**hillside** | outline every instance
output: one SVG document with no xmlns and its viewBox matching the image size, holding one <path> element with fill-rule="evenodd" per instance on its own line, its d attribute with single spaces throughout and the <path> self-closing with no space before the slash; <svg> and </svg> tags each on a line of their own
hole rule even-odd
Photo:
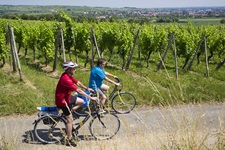
<svg viewBox="0 0 225 150">
<path fill-rule="evenodd" d="M 220 23 L 221 19 L 223 19 L 225 15 L 225 7 L 195 7 L 173 8 L 142 8 L 128 7 L 120 8 L 98 7 L 76 6 L 62 6 L 52 5 L 46 6 L 30 5 L 32 6 L 27 5 L 25 6 L 21 5 L 17 6 L 11 5 L 0 5 L 0 18 L 11 19 L 16 19 L 21 18 L 25 20 L 49 20 L 54 21 L 59 19 L 58 13 L 63 11 L 69 14 L 78 22 L 89 21 L 89 22 L 118 21 L 116 22 L 127 20 L 130 22 L 137 22 L 141 24 L 149 22 L 154 23 L 166 23 L 171 22 L 187 23 L 191 19 L 196 25 L 200 24 L 197 22 L 208 24 L 216 24 Z"/>
<path fill-rule="evenodd" d="M 108 64 L 106 70 L 115 74 L 123 81 L 123 90 L 131 92 L 136 97 L 139 107 L 146 105 L 151 106 L 163 105 L 164 106 L 182 104 L 195 103 L 224 102 L 225 93 L 224 92 L 225 85 L 224 69 L 222 69 L 218 72 L 212 72 L 210 77 L 206 78 L 203 73 L 194 71 L 188 73 L 180 70 L 179 79 L 176 79 L 173 69 L 164 69 L 159 71 L 155 71 L 155 67 L 143 69 L 138 71 L 123 71 L 118 65 Z M 0 115 L 9 115 L 14 113 L 31 114 L 35 112 L 37 106 L 49 106 L 54 105 L 54 94 L 56 85 L 60 75 L 63 71 L 59 63 L 57 67 L 57 71 L 52 72 L 52 66 L 44 66 L 42 62 L 33 62 L 27 57 L 21 55 L 20 58 L 22 71 L 24 82 L 19 81 L 19 76 L 18 72 L 14 73 L 12 72 L 12 68 L 7 63 L 0 70 L 0 109 Z M 80 68 L 76 71 L 75 77 L 85 84 L 88 85 L 89 73 L 89 67 L 83 69 L 83 60 L 81 59 L 79 64 Z M 148 76 L 142 74 L 148 70 Z"/>
</svg>

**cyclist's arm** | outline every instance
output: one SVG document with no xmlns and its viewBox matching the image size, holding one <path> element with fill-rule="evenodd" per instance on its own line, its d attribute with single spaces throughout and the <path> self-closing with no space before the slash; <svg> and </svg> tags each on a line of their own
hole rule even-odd
<svg viewBox="0 0 225 150">
<path fill-rule="evenodd" d="M 78 80 L 77 84 L 79 87 L 90 92 L 94 90 L 91 88 L 89 88 L 85 86 L 80 82 Z"/>
<path fill-rule="evenodd" d="M 79 89 L 77 89 L 76 92 L 89 99 L 94 100 L 98 100 L 98 98 L 96 97 L 92 97 L 84 92 L 83 90 Z"/>
<path fill-rule="evenodd" d="M 84 86 L 79 80 L 77 83 L 77 84 L 80 88 L 88 90 L 88 87 Z"/>
<path fill-rule="evenodd" d="M 104 80 L 106 80 L 106 81 L 115 85 L 119 86 L 119 83 L 116 82 L 112 80 L 107 77 L 106 76 Z"/>
<path fill-rule="evenodd" d="M 105 71 L 105 75 L 108 76 L 115 78 L 116 78 L 118 77 L 110 73 Z"/>
</svg>

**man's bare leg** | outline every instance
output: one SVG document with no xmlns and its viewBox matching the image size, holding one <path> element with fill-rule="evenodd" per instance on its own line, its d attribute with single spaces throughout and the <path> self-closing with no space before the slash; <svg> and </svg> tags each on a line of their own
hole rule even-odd
<svg viewBox="0 0 225 150">
<path fill-rule="evenodd" d="M 73 112 L 83 105 L 84 104 L 84 100 L 78 97 L 77 98 L 75 105 L 71 110 Z"/>
</svg>

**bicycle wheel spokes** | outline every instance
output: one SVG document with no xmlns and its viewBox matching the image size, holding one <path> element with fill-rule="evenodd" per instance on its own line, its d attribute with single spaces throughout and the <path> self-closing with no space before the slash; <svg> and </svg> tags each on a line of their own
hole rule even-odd
<svg viewBox="0 0 225 150">
<path fill-rule="evenodd" d="M 97 139 L 102 140 L 109 139 L 116 135 L 120 128 L 120 121 L 118 117 L 114 114 L 101 114 L 98 118 L 97 114 L 90 123 L 90 125 L 89 129 L 92 135 L 93 136 Z"/>
<path fill-rule="evenodd" d="M 128 113 L 131 111 L 132 111 L 136 104 L 136 100 L 134 96 L 130 93 L 126 92 L 121 92 L 119 93 L 113 97 L 112 102 L 112 107 L 116 112 L 121 114 Z"/>
<path fill-rule="evenodd" d="M 65 133 L 65 122 L 62 118 L 58 117 L 45 116 L 43 117 L 37 121 L 34 127 L 34 133 L 38 140 L 42 142 L 43 143 L 56 143 L 60 141 Z"/>
</svg>

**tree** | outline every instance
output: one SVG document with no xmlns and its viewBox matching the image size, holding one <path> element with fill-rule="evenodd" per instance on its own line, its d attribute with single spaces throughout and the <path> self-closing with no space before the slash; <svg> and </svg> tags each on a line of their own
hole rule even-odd
<svg viewBox="0 0 225 150">
<path fill-rule="evenodd" d="M 225 19 L 223 19 L 219 22 L 222 24 L 225 24 Z"/>
</svg>

